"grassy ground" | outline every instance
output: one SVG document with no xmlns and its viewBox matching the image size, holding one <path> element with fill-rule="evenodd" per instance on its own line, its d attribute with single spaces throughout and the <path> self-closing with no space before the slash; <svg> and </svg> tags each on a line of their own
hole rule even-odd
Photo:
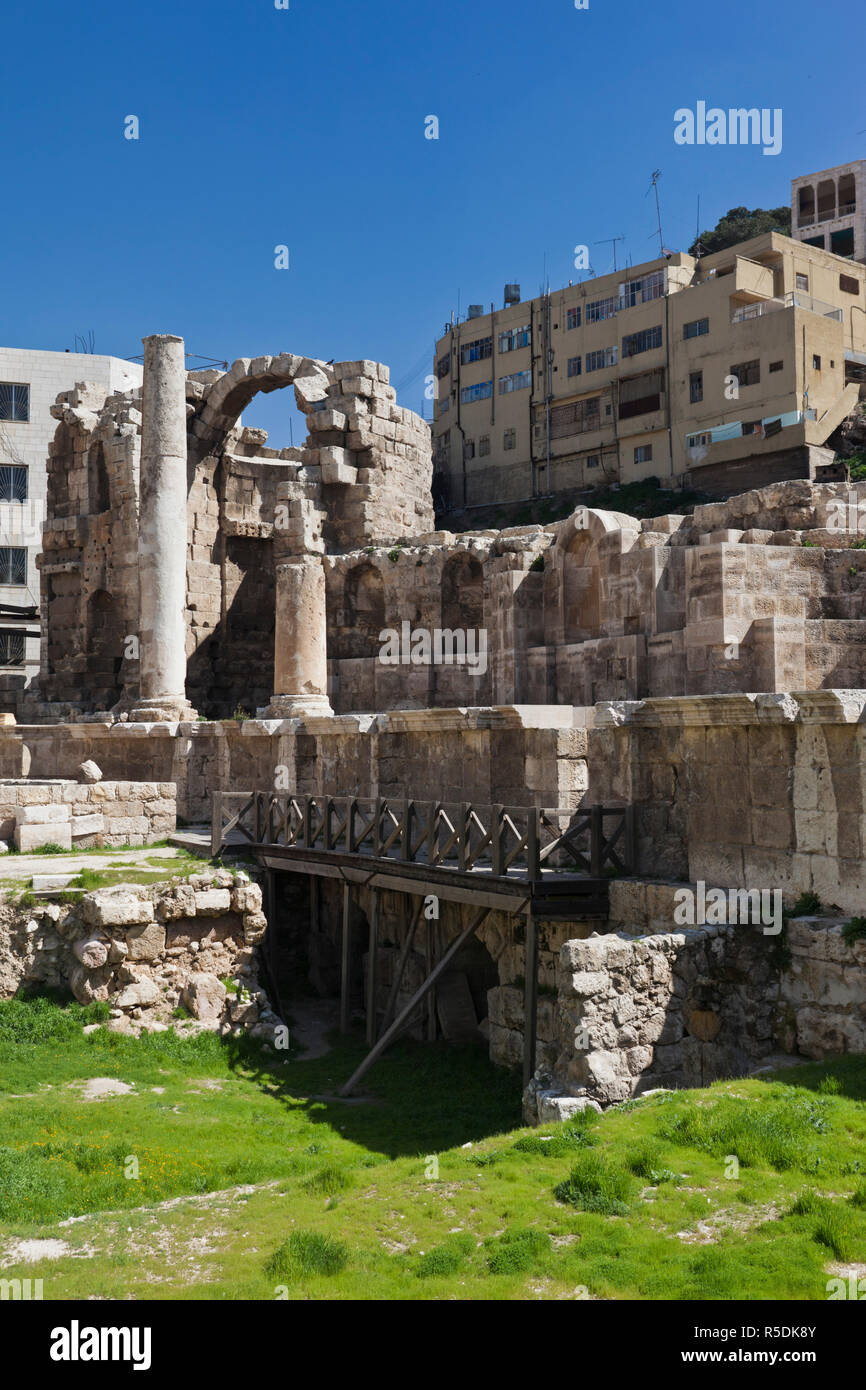
<svg viewBox="0 0 866 1390">
<path fill-rule="evenodd" d="M 824 1299 L 830 1274 L 866 1258 L 866 1059 L 856 1058 L 639 1101 L 579 1124 L 520 1130 L 518 1081 L 490 1065 L 479 1049 L 402 1044 L 371 1071 L 363 1097 L 343 1102 L 333 1094 L 365 1051 L 359 1040 L 340 1043 L 323 1059 L 262 1054 L 254 1044 L 223 1043 L 210 1034 L 183 1041 L 169 1033 L 136 1039 L 80 1031 L 88 1011 L 39 1000 L 0 1003 L 0 1260 L 3 1278 L 42 1277 L 45 1298 L 313 1299 L 573 1299 Z M 87 1101 L 83 1085 L 92 1078 L 114 1078 L 132 1088 L 124 1095 Z M 50 1240 L 55 1258 L 29 1263 L 16 1256 L 17 1241 Z"/>
<path fill-rule="evenodd" d="M 65 851 L 52 855 L 50 865 L 40 861 L 38 874 L 62 874 L 65 870 L 64 860 L 74 863 L 67 889 L 88 892 L 125 883 L 151 885 L 173 878 L 185 878 L 221 867 L 233 869 L 250 867 L 248 860 L 236 857 L 224 866 L 221 861 L 200 857 L 180 848 L 170 854 L 148 854 L 159 845 L 126 851 L 126 858 L 117 858 L 125 852 L 118 848 Z M 12 873 L 8 856 L 2 863 L 6 874 L 0 878 L 0 897 L 14 903 L 22 901 L 27 906 L 33 873 L 27 862 L 28 854 L 16 855 Z M 63 894 L 59 892 L 51 895 L 59 901 L 63 901 Z"/>
</svg>

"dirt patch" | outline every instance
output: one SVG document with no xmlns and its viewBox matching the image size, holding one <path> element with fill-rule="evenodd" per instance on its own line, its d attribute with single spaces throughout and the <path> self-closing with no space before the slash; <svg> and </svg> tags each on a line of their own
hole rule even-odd
<svg viewBox="0 0 866 1390">
<path fill-rule="evenodd" d="M 7 1247 L 0 1263 L 4 1267 L 17 1264 L 34 1263 L 44 1260 L 56 1260 L 74 1252 L 65 1241 L 54 1238 L 17 1240 Z"/>
<path fill-rule="evenodd" d="M 131 1084 L 123 1082 L 115 1078 L 96 1077 L 83 1082 L 70 1082 L 70 1089 L 80 1090 L 80 1097 L 83 1102 L 98 1101 L 105 1099 L 133 1094 L 135 1089 Z"/>
</svg>

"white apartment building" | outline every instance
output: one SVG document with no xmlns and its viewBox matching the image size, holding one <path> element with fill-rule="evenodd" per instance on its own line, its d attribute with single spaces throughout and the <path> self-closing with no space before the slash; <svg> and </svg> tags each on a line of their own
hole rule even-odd
<svg viewBox="0 0 866 1390">
<path fill-rule="evenodd" d="M 0 689 L 26 685 L 39 671 L 39 625 L 40 583 L 36 560 L 42 544 L 42 526 L 45 513 L 48 448 L 58 424 L 49 412 L 58 394 L 84 381 L 104 386 L 110 394 L 142 384 L 142 365 L 110 356 L 0 347 Z"/>
</svg>

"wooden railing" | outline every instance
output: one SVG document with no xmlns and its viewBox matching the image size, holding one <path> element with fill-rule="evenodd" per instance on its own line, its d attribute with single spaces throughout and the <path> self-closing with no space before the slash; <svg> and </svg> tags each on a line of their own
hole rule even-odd
<svg viewBox="0 0 866 1390">
<path fill-rule="evenodd" d="M 213 794 L 212 854 L 218 856 L 232 833 L 239 834 L 252 845 L 368 857 L 468 872 L 483 871 L 498 877 L 514 874 L 537 880 L 544 869 L 598 877 L 613 873 L 628 874 L 635 870 L 633 807 L 594 806 L 578 809 L 544 809 L 402 799 L 335 797 L 265 792 Z"/>
</svg>

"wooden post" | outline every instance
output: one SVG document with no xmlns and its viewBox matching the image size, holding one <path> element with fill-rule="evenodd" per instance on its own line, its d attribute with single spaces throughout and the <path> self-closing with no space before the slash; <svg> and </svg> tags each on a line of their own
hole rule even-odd
<svg viewBox="0 0 866 1390">
<path fill-rule="evenodd" d="M 390 992 L 382 1022 L 382 1034 L 387 1029 L 391 1021 L 405 970 L 423 908 L 425 899 L 421 897 L 406 934 L 396 968 Z"/>
<path fill-rule="evenodd" d="M 525 949 L 524 1027 L 523 1064 L 523 1083 L 525 1089 L 535 1072 L 536 1060 L 537 1026 L 538 968 L 538 949 L 537 926 L 530 904 L 526 914 Z"/>
<path fill-rule="evenodd" d="M 438 919 L 430 918 L 427 923 L 426 944 L 426 962 L 428 978 L 432 978 L 436 960 L 438 941 Z M 427 1041 L 435 1041 L 437 1036 L 437 1025 L 435 992 L 432 988 L 427 995 L 427 1012 L 426 1035 Z"/>
<path fill-rule="evenodd" d="M 591 829 L 590 842 L 590 872 L 593 877 L 601 877 L 602 864 L 603 820 L 602 809 L 601 805 L 595 805 L 590 808 L 590 825 Z"/>
<path fill-rule="evenodd" d="M 222 845 L 222 819 L 223 797 L 222 793 L 214 791 L 212 795 L 211 858 L 218 858 Z"/>
<path fill-rule="evenodd" d="M 628 804 L 625 809 L 625 850 L 626 868 L 627 874 L 634 875 L 638 874 L 637 853 L 636 812 L 635 804 Z"/>
<path fill-rule="evenodd" d="M 378 936 L 380 897 L 380 890 L 374 887 L 373 892 L 369 929 L 367 988 L 367 1007 L 366 1032 L 368 1045 L 372 1046 L 376 1040 L 376 1003 L 378 952 Z"/>
<path fill-rule="evenodd" d="M 341 969 L 340 1031 L 344 1034 L 348 1033 L 350 1028 L 350 1016 L 351 906 L 350 886 L 346 881 L 343 891 L 343 913 L 342 936 Z"/>
<path fill-rule="evenodd" d="M 503 850 L 503 839 L 505 831 L 502 806 L 498 804 L 491 806 L 491 850 L 492 872 L 494 876 L 501 876 L 503 872 L 504 855 Z"/>
<path fill-rule="evenodd" d="M 310 875 L 309 881 L 310 889 L 310 912 L 309 927 L 311 935 L 317 935 L 319 931 L 319 878 L 315 875 Z"/>
<path fill-rule="evenodd" d="M 483 908 L 476 917 L 451 944 L 431 973 L 388 1029 L 384 1033 L 352 1076 L 338 1091 L 341 1096 L 349 1095 L 360 1080 L 402 1030 L 404 1025 L 418 1005 L 431 990 L 439 977 L 447 968 L 453 958 L 469 938 L 481 925 L 489 913 L 490 908 Z"/>
<path fill-rule="evenodd" d="M 540 877 L 540 868 L 538 838 L 538 812 L 536 808 L 529 808 L 527 815 L 527 840 L 526 849 L 527 871 L 529 880 L 534 881 Z"/>
</svg>

